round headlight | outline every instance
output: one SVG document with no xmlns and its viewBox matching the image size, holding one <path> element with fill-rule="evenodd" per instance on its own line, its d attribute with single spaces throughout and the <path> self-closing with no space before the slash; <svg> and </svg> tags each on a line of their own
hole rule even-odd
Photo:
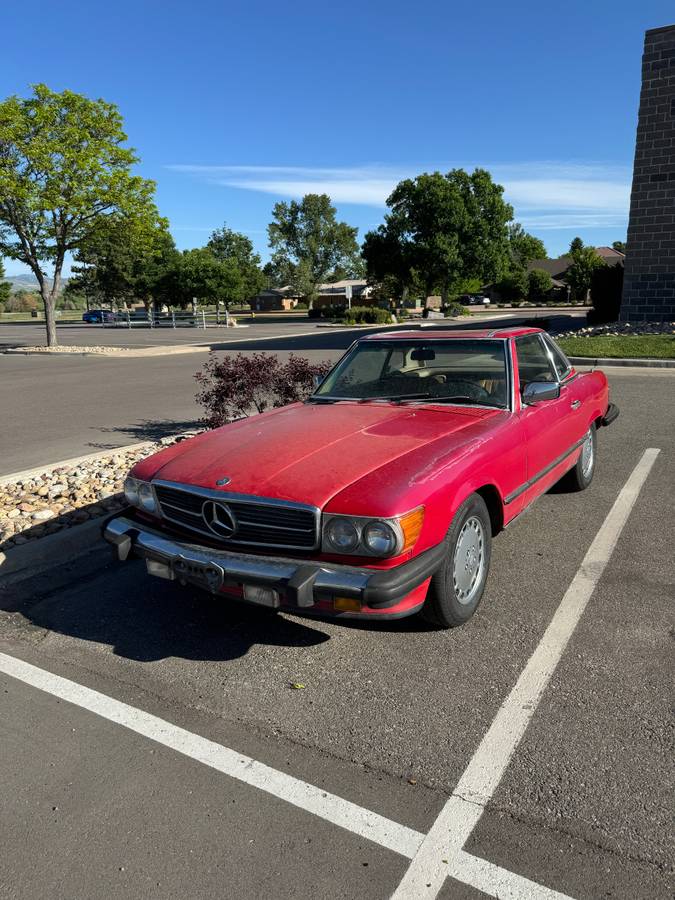
<svg viewBox="0 0 675 900">
<path fill-rule="evenodd" d="M 149 483 L 141 482 L 138 488 L 138 496 L 141 508 L 150 513 L 154 512 L 156 508 L 156 502 L 153 490 Z"/>
<path fill-rule="evenodd" d="M 326 537 L 332 548 L 338 552 L 351 552 L 355 550 L 359 543 L 359 533 L 356 527 L 350 520 L 336 517 L 330 520 L 326 528 Z"/>
<path fill-rule="evenodd" d="M 138 490 L 139 482 L 135 479 L 131 477 L 126 477 L 124 484 L 124 491 L 125 497 L 128 503 L 133 506 L 139 506 L 139 497 Z"/>
<path fill-rule="evenodd" d="M 379 521 L 371 521 L 365 528 L 363 532 L 363 542 L 370 552 L 375 555 L 382 556 L 391 555 L 395 550 L 397 543 L 397 537 L 395 531 L 388 523 Z"/>
</svg>

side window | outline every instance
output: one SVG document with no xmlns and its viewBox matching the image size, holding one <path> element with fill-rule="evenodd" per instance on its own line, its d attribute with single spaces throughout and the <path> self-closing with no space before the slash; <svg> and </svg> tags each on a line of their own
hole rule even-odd
<svg viewBox="0 0 675 900">
<path fill-rule="evenodd" d="M 531 334 L 516 339 L 516 348 L 518 364 L 520 387 L 521 391 L 526 383 L 535 381 L 550 382 L 556 382 L 558 379 L 550 358 L 537 334 Z"/>
<path fill-rule="evenodd" d="M 548 335 L 544 335 L 543 338 L 553 358 L 555 366 L 558 372 L 558 378 L 562 381 L 571 370 L 571 365 L 569 361 L 555 343 Z"/>
</svg>

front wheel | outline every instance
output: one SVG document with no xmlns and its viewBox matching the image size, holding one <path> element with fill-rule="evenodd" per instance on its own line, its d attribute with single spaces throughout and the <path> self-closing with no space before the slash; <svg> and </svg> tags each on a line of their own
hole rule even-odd
<svg viewBox="0 0 675 900">
<path fill-rule="evenodd" d="M 596 459 L 596 430 L 595 425 L 591 425 L 581 446 L 581 452 L 575 466 L 566 473 L 559 483 L 563 489 L 573 492 L 585 490 L 590 484 L 593 478 Z"/>
<path fill-rule="evenodd" d="M 477 494 L 471 494 L 457 510 L 446 536 L 447 553 L 443 563 L 433 575 L 421 614 L 428 623 L 441 628 L 452 628 L 466 623 L 473 615 L 481 599 L 488 573 L 491 550 L 491 524 L 489 512 L 483 498 Z"/>
</svg>

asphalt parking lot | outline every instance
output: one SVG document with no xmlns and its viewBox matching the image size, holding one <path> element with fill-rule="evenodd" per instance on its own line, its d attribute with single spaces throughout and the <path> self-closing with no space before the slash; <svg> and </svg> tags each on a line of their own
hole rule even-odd
<svg viewBox="0 0 675 900">
<path fill-rule="evenodd" d="M 0 592 L 0 697 L 4 735 L 0 766 L 1 840 L 0 897 L 367 897 L 658 898 L 671 896 L 673 771 L 672 706 L 674 411 L 672 374 L 624 370 L 609 377 L 622 416 L 599 436 L 599 465 L 592 487 L 581 495 L 550 491 L 495 541 L 487 593 L 473 622 L 456 632 L 432 632 L 413 618 L 385 625 L 354 625 L 262 612 L 148 578 L 141 564 L 113 565 L 104 547 L 76 563 Z"/>
</svg>

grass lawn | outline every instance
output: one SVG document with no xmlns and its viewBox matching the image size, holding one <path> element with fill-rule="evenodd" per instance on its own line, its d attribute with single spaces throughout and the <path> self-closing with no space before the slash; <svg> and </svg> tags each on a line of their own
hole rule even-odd
<svg viewBox="0 0 675 900">
<path fill-rule="evenodd" d="M 559 344 L 566 354 L 570 356 L 580 356 L 598 358 L 646 358 L 675 359 L 675 335 L 669 334 L 659 335 L 633 335 L 574 337 L 560 339 Z"/>
</svg>

